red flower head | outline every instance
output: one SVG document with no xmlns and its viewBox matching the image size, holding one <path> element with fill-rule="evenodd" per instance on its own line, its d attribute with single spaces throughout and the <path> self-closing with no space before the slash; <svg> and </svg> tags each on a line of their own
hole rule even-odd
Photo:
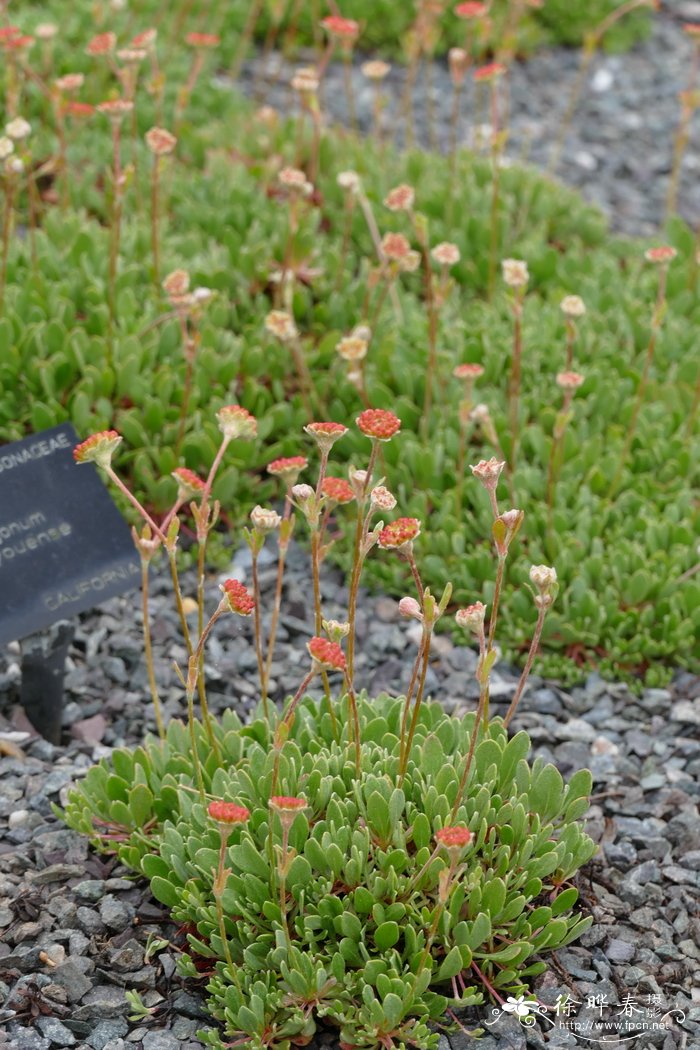
<svg viewBox="0 0 700 1050">
<path fill-rule="evenodd" d="M 483 375 L 485 369 L 480 364 L 472 363 L 464 363 L 455 367 L 452 374 L 455 378 L 467 381 L 473 381 Z"/>
<path fill-rule="evenodd" d="M 557 385 L 562 389 L 566 391 L 571 391 L 575 390 L 583 384 L 585 376 L 573 371 L 566 371 L 558 374 L 556 378 Z"/>
<path fill-rule="evenodd" d="M 291 457 L 282 457 L 271 462 L 266 469 L 269 474 L 280 477 L 288 487 L 294 485 L 298 478 L 300 472 L 308 466 L 308 461 L 306 457 L 302 456 L 295 456 Z"/>
<path fill-rule="evenodd" d="M 185 36 L 185 43 L 194 48 L 207 49 L 213 48 L 218 46 L 220 42 L 220 38 L 217 34 L 212 34 L 196 32 L 191 32 Z"/>
<path fill-rule="evenodd" d="M 176 468 L 172 473 L 172 477 L 178 482 L 178 500 L 191 500 L 199 498 L 206 490 L 205 482 L 193 471 L 186 467 Z"/>
<path fill-rule="evenodd" d="M 496 79 L 507 72 L 506 66 L 502 64 L 494 62 L 481 67 L 475 70 L 473 76 L 474 80 L 478 82 L 488 82 Z"/>
<path fill-rule="evenodd" d="M 296 812 L 300 812 L 308 808 L 308 802 L 303 798 L 291 796 L 272 796 L 269 801 L 270 807 L 278 811 Z"/>
<path fill-rule="evenodd" d="M 217 413 L 217 422 L 224 436 L 230 439 L 251 439 L 257 436 L 257 420 L 249 411 L 239 405 L 229 405 L 221 408 Z"/>
<path fill-rule="evenodd" d="M 403 234 L 390 232 L 382 238 L 381 246 L 384 256 L 388 259 L 396 261 L 401 261 L 410 255 L 411 249 L 410 244 Z"/>
<path fill-rule="evenodd" d="M 12 51 L 20 51 L 29 49 L 34 44 L 35 38 L 30 35 L 12 35 L 1 43 L 5 50 Z"/>
<path fill-rule="evenodd" d="M 421 524 L 417 518 L 401 517 L 392 522 L 380 531 L 378 542 L 382 549 L 400 549 L 408 547 L 420 534 Z"/>
<path fill-rule="evenodd" d="M 243 616 L 247 616 L 251 614 L 255 607 L 255 602 L 253 598 L 249 593 L 244 585 L 235 579 L 228 579 L 220 586 L 225 598 L 221 600 L 231 612 Z"/>
<path fill-rule="evenodd" d="M 216 800 L 211 802 L 208 807 L 208 815 L 215 821 L 220 824 L 233 825 L 247 822 L 250 816 L 249 810 L 245 807 L 229 802 Z"/>
<path fill-rule="evenodd" d="M 65 108 L 66 113 L 75 117 L 84 117 L 91 116 L 94 112 L 94 106 L 90 104 L 77 101 L 69 101 Z"/>
<path fill-rule="evenodd" d="M 366 409 L 357 417 L 356 422 L 362 433 L 369 437 L 377 440 L 388 441 L 400 430 L 401 422 L 399 418 L 388 410 L 376 409 Z"/>
<path fill-rule="evenodd" d="M 355 498 L 355 494 L 350 484 L 343 479 L 335 477 L 327 476 L 322 483 L 322 493 L 332 502 L 338 504 L 346 504 L 350 502 Z"/>
<path fill-rule="evenodd" d="M 341 424 L 329 421 L 324 421 L 320 422 L 312 422 L 304 427 L 304 431 L 315 439 L 321 452 L 328 452 L 336 441 L 347 433 L 348 428 Z"/>
<path fill-rule="evenodd" d="M 456 6 L 454 12 L 457 17 L 464 19 L 470 19 L 483 17 L 487 12 L 487 5 L 476 0 L 466 0 L 466 2 L 461 3 Z"/>
<path fill-rule="evenodd" d="M 157 37 L 157 29 L 153 28 L 148 28 L 135 36 L 131 42 L 131 47 L 137 49 L 148 49 L 155 44 Z"/>
<path fill-rule="evenodd" d="M 93 434 L 81 443 L 77 445 L 73 451 L 74 460 L 78 463 L 94 462 L 105 468 L 110 466 L 112 456 L 123 439 L 115 430 L 108 430 Z"/>
<path fill-rule="evenodd" d="M 107 115 L 113 122 L 118 123 L 128 114 L 133 110 L 133 102 L 126 99 L 119 98 L 105 101 L 97 105 L 97 110 L 104 115 Z"/>
<path fill-rule="evenodd" d="M 307 645 L 310 656 L 319 669 L 343 671 L 346 669 L 346 659 L 340 645 L 322 637 L 313 637 Z"/>
<path fill-rule="evenodd" d="M 91 39 L 86 48 L 86 54 L 93 56 L 100 56 L 113 52 L 116 46 L 117 41 L 116 34 L 111 31 L 96 35 Z"/>
<path fill-rule="evenodd" d="M 330 15 L 322 20 L 321 25 L 331 37 L 347 43 L 351 43 L 355 41 L 359 34 L 359 25 L 356 21 L 337 15 Z"/>
<path fill-rule="evenodd" d="M 0 44 L 22 35 L 19 27 L 12 25 L 7 25 L 9 26 L 0 27 Z"/>
<path fill-rule="evenodd" d="M 665 265 L 671 262 L 677 256 L 677 250 L 670 246 L 661 246 L 649 249 L 645 253 L 645 259 L 650 262 L 658 264 Z"/>
<path fill-rule="evenodd" d="M 468 828 L 460 826 L 448 826 L 436 831 L 435 838 L 439 845 L 443 845 L 449 850 L 460 850 L 469 845 L 473 837 L 471 832 Z"/>
</svg>

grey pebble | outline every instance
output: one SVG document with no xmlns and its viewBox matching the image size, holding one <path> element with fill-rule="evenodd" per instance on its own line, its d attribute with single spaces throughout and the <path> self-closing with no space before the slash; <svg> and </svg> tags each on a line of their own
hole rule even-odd
<svg viewBox="0 0 700 1050">
<path fill-rule="evenodd" d="M 117 1042 L 115 1041 L 123 1042 L 122 1037 L 125 1036 L 128 1030 L 128 1024 L 126 1020 L 122 1018 L 115 1018 L 100 1021 L 86 1037 L 86 1041 L 93 1050 L 107 1050 L 108 1045 Z"/>
<path fill-rule="evenodd" d="M 52 1017 L 40 1017 L 36 1021 L 36 1025 L 41 1032 L 51 1043 L 60 1047 L 66 1047 L 73 1046 L 76 1042 L 75 1036 L 58 1018 Z"/>
<path fill-rule="evenodd" d="M 127 928 L 133 920 L 135 913 L 133 905 L 123 901 L 112 895 L 108 895 L 103 897 L 100 903 L 100 917 L 105 926 L 112 930 L 119 932 Z"/>
<path fill-rule="evenodd" d="M 143 1050 L 179 1050 L 180 1046 L 180 1041 L 176 1036 L 164 1031 L 148 1031 L 142 1041 Z"/>
</svg>

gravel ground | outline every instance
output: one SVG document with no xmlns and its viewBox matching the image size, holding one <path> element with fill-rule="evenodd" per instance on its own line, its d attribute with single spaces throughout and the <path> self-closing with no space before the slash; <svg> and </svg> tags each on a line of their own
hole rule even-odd
<svg viewBox="0 0 700 1050">
<path fill-rule="evenodd" d="M 699 0 L 673 0 L 655 18 L 651 37 L 624 55 L 597 55 L 590 68 L 556 172 L 563 181 L 580 189 L 585 198 L 608 214 L 613 229 L 632 235 L 653 235 L 663 221 L 674 139 L 680 116 L 679 92 L 687 88 L 693 46 L 681 23 L 700 20 Z M 507 161 L 525 160 L 547 171 L 579 67 L 579 52 L 562 47 L 537 52 L 529 61 L 514 63 L 510 76 L 510 113 Z M 414 95 L 415 129 L 418 143 L 448 148 L 453 94 L 445 60 L 420 73 Z M 282 110 L 290 106 L 292 92 L 287 88 L 295 67 L 273 57 L 265 70 L 258 58 L 244 70 L 244 89 Z M 695 115 L 684 161 L 678 201 L 681 215 L 696 227 L 700 221 L 700 119 Z M 402 113 L 404 70 L 396 66 L 384 82 L 383 134 L 404 142 Z M 481 142 L 489 141 L 485 100 L 476 107 L 472 84 L 467 83 L 462 100 L 459 143 L 473 146 L 476 125 L 481 125 Z M 348 122 L 342 67 L 336 64 L 327 71 L 323 87 L 323 112 L 334 121 Z M 372 127 L 373 89 L 359 70 L 359 58 L 352 74 L 359 129 L 366 132 Z M 427 94 L 432 98 L 432 137 L 429 131 Z"/>
<path fill-rule="evenodd" d="M 19 1050 L 74 1046 L 78 1050 L 193 1050 L 201 1045 L 195 1034 L 204 1024 L 202 989 L 174 976 L 181 936 L 142 882 L 135 882 L 113 859 L 94 856 L 83 839 L 62 827 L 51 812 L 51 803 L 62 803 L 69 785 L 112 747 L 137 744 L 153 728 L 134 599 L 126 596 L 82 617 L 69 660 L 64 747 L 55 747 L 34 736 L 21 737 L 27 727 L 17 706 L 17 646 L 11 646 L 0 656 L 0 691 L 7 719 L 1 739 L 19 742 L 21 753 L 0 758 L 0 992 L 6 1044 Z M 700 1048 L 700 823 L 697 816 L 700 791 L 700 679 L 679 672 L 669 690 L 647 690 L 640 698 L 591 674 L 585 684 L 566 693 L 555 684 L 533 679 L 513 726 L 530 731 L 535 753 L 555 762 L 565 776 L 585 765 L 593 770 L 595 783 L 588 828 L 602 848 L 580 878 L 583 907 L 594 914 L 595 924 L 578 943 L 560 952 L 536 987 L 540 1001 L 552 1005 L 559 995 L 585 1005 L 589 996 L 605 996 L 618 1012 L 626 994 L 634 996 L 639 1009 L 682 1010 L 686 1019 L 635 1040 L 635 1047 Z M 362 602 L 360 680 L 372 691 L 401 689 L 417 645 L 415 629 L 399 619 L 395 600 L 376 596 Z M 250 624 L 230 616 L 217 624 L 207 655 L 212 707 L 249 711 L 255 694 L 256 665 Z M 303 674 L 304 642 L 310 635 L 307 557 L 299 547 L 290 552 L 284 619 L 273 672 L 279 696 L 295 687 Z M 183 715 L 182 691 L 171 670 L 173 659 L 183 660 L 167 580 L 154 577 L 152 611 L 156 661 L 168 718 Z M 437 640 L 427 688 L 457 712 L 475 703 L 475 652 L 440 636 Z M 552 1046 L 585 1045 L 570 1030 L 543 1022 L 531 1030 L 504 1014 L 478 1045 L 484 1050 L 545 1046 L 542 1025 Z M 345 590 L 338 575 L 329 570 L 323 583 L 325 615 L 343 617 Z M 492 692 L 494 710 L 503 712 L 517 677 L 506 667 L 498 667 Z M 154 1013 L 144 1021 L 129 1021 L 124 989 L 136 989 Z M 276 566 L 271 552 L 262 562 L 261 583 L 269 601 Z M 171 942 L 148 963 L 143 956 L 151 932 Z M 241 579 L 248 573 L 248 551 L 240 550 L 231 569 Z M 457 1050 L 477 1044 L 458 1032 L 440 1050 Z M 210 608 L 218 602 L 217 580 L 211 579 Z"/>
</svg>

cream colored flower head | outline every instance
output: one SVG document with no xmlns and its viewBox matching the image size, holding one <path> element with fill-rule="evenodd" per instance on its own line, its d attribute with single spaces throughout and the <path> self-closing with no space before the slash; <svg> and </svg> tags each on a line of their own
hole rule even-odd
<svg viewBox="0 0 700 1050">
<path fill-rule="evenodd" d="M 371 504 L 376 508 L 382 511 L 391 511 L 396 507 L 397 501 L 394 495 L 383 485 L 377 485 L 371 491 L 370 496 Z"/>
<path fill-rule="evenodd" d="M 441 265 L 446 266 L 452 266 L 458 263 L 461 259 L 459 248 L 454 244 L 450 242 L 442 242 L 431 249 L 431 255 L 434 260 Z"/>
<path fill-rule="evenodd" d="M 387 76 L 391 69 L 389 64 L 381 60 L 370 60 L 363 63 L 361 67 L 362 74 L 368 79 L 376 81 L 381 81 Z"/>
<path fill-rule="evenodd" d="M 265 320 L 265 329 L 271 334 L 283 342 L 288 342 L 294 340 L 298 335 L 298 331 L 294 320 L 290 314 L 284 311 L 271 311 L 267 316 Z"/>
<path fill-rule="evenodd" d="M 28 137 L 31 133 L 31 124 L 22 117 L 17 117 L 6 124 L 5 129 L 6 135 L 14 141 L 19 141 Z"/>
<path fill-rule="evenodd" d="M 506 285 L 513 288 L 523 288 L 527 285 L 529 278 L 529 273 L 527 263 L 521 260 L 513 259 L 509 258 L 502 261 L 502 269 L 503 279 Z"/>
<path fill-rule="evenodd" d="M 349 336 L 340 340 L 336 347 L 336 350 L 340 357 L 349 362 L 355 362 L 363 360 L 367 353 L 368 345 L 366 340 L 353 336 Z"/>
<path fill-rule="evenodd" d="M 343 171 L 338 174 L 336 180 L 339 187 L 347 192 L 354 194 L 359 193 L 361 186 L 361 180 L 359 175 L 354 171 Z"/>
<path fill-rule="evenodd" d="M 534 565 L 530 568 L 529 577 L 531 582 L 538 590 L 543 591 L 549 590 L 557 581 L 556 568 L 543 565 Z"/>
<path fill-rule="evenodd" d="M 281 522 L 281 517 L 275 510 L 264 508 L 260 505 L 256 505 L 251 512 L 250 517 L 255 529 L 262 533 L 268 533 L 273 531 L 278 528 Z"/>
<path fill-rule="evenodd" d="M 586 307 L 582 298 L 577 295 L 567 295 L 561 302 L 560 307 L 562 311 L 567 318 L 574 319 L 579 318 L 584 315 L 586 311 Z"/>
<path fill-rule="evenodd" d="M 292 88 L 300 94 L 306 94 L 311 95 L 317 93 L 319 86 L 319 79 L 317 70 L 312 67 L 301 67 L 295 73 L 291 81 Z"/>
<path fill-rule="evenodd" d="M 58 26 L 54 23 L 44 22 L 37 25 L 34 30 L 34 35 L 41 40 L 49 40 L 54 38 L 58 33 Z"/>
</svg>

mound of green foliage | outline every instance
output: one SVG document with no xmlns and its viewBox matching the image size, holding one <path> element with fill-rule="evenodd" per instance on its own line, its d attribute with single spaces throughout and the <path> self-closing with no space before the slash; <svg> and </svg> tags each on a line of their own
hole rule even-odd
<svg viewBox="0 0 700 1050">
<path fill-rule="evenodd" d="M 186 365 L 179 326 L 150 272 L 149 158 L 142 135 L 156 121 L 155 101 L 143 88 L 137 96 L 135 138 L 125 131 L 124 158 L 128 171 L 114 323 L 110 326 L 107 298 L 110 137 L 108 121 L 98 115 L 70 127 L 70 206 L 63 212 L 50 198 L 41 205 L 34 261 L 28 236 L 15 237 L 10 251 L 4 313 L 0 321 L 0 439 L 8 441 L 71 418 L 81 435 L 114 426 L 132 450 L 119 459 L 135 490 L 151 507 L 165 508 L 175 495 L 169 472 L 181 463 L 201 472 L 211 463 L 218 438 L 214 413 L 224 403 L 239 402 L 258 417 L 260 441 L 237 449 L 218 475 L 215 491 L 233 528 L 250 505 L 278 496 L 263 468 L 274 457 L 309 450 L 301 431 L 307 421 L 289 351 L 263 329 L 288 241 L 288 206 L 275 177 L 282 164 L 307 163 L 310 146 L 290 123 L 263 123 L 231 90 L 205 73 L 196 87 L 173 157 L 164 169 L 162 274 L 181 266 L 217 295 L 204 312 L 183 441 L 177 446 Z M 660 684 L 673 664 L 694 665 L 700 621 L 700 574 L 688 575 L 697 560 L 699 429 L 692 408 L 698 373 L 694 342 L 698 316 L 694 237 L 680 221 L 668 232 L 679 253 L 669 270 L 668 300 L 634 444 L 613 494 L 610 489 L 624 445 L 649 338 L 657 274 L 643 259 L 643 245 L 610 237 L 600 216 L 574 194 L 521 167 L 502 169 L 497 256 L 527 259 L 531 279 L 524 311 L 520 458 L 514 481 L 515 504 L 528 509 L 527 537 L 513 546 L 505 588 L 503 639 L 509 658 L 518 658 L 530 638 L 534 612 L 520 586 L 531 563 L 555 563 L 562 584 L 559 602 L 544 626 L 545 671 L 573 680 L 591 666 Z M 511 306 L 504 287 L 486 301 L 490 248 L 491 173 L 488 161 L 463 153 L 452 178 L 447 160 L 427 154 L 406 154 L 328 131 L 323 137 L 317 191 L 302 211 L 291 260 L 296 276 L 292 307 L 314 383 L 318 415 L 346 422 L 363 406 L 334 348 L 365 317 L 367 285 L 376 253 L 359 207 L 353 213 L 347 255 L 342 253 L 345 209 L 336 174 L 348 168 L 358 171 L 381 231 L 411 232 L 405 219 L 384 209 L 382 199 L 400 181 L 415 186 L 417 209 L 426 217 L 430 244 L 452 240 L 462 253 L 441 321 L 437 407 L 421 436 L 427 356 L 427 322 L 421 273 L 400 278 L 398 316 L 388 299 L 377 319 L 365 368 L 370 404 L 395 410 L 404 425 L 401 445 L 386 447 L 383 469 L 404 513 L 424 522 L 417 550 L 429 584 L 452 580 L 457 603 L 492 599 L 487 509 L 468 485 L 457 499 L 460 385 L 450 374 L 459 361 L 481 362 L 485 370 L 474 399 L 488 404 L 503 449 L 508 447 L 506 391 L 512 340 Z M 561 394 L 554 381 L 565 361 L 562 296 L 582 295 L 588 310 L 578 327 L 574 366 L 585 375 L 566 434 L 550 528 L 544 503 L 548 460 Z M 95 103 L 116 92 L 109 69 L 82 53 L 93 28 L 87 5 L 72 4 L 55 45 L 55 72 L 85 71 L 84 99 Z M 159 52 L 165 73 L 164 124 L 192 61 L 175 21 L 162 21 Z M 44 97 L 30 85 L 22 110 L 33 125 L 31 147 L 36 165 L 51 160 L 57 141 Z M 367 563 L 371 580 L 400 594 L 405 586 L 405 566 L 375 552 Z M 334 449 L 336 473 L 349 460 L 362 467 L 364 453 L 352 433 Z M 467 450 L 467 464 L 496 451 L 476 429 Z M 125 40 L 149 22 L 115 21 Z M 21 194 L 19 221 L 27 221 L 26 193 Z M 59 10 L 50 4 L 41 8 L 42 19 Z"/>
<path fill-rule="evenodd" d="M 361 772 L 358 778 L 348 736 L 348 704 L 339 704 L 337 737 L 329 715 L 308 698 L 299 706 L 289 737 L 279 750 L 271 727 L 262 719 L 244 727 L 230 711 L 214 729 L 221 754 L 219 762 L 201 726 L 195 727 L 207 796 L 233 801 L 250 810 L 248 822 L 225 830 L 223 864 L 227 872 L 219 893 L 228 945 L 223 944 L 213 883 L 220 868 L 221 833 L 194 785 L 189 734 L 181 722 L 171 722 L 164 742 L 151 739 L 135 751 L 117 750 L 92 769 L 71 795 L 64 815 L 68 824 L 151 880 L 152 892 L 192 931 L 180 971 L 196 978 L 209 965 L 209 1008 L 225 1030 L 202 1035 L 208 1045 L 223 1047 L 229 1038 L 245 1038 L 252 1048 L 283 1047 L 313 1035 L 318 1017 L 339 1027 L 341 1040 L 351 1046 L 436 1046 L 438 1036 L 427 1025 L 444 1019 L 446 1009 L 482 1003 L 489 985 L 503 997 L 528 993 L 528 981 L 546 968 L 541 956 L 573 941 L 591 922 L 574 909 L 578 894 L 570 879 L 596 848 L 577 822 L 587 810 L 591 779 L 587 770 L 574 774 L 567 786 L 554 766 L 527 762 L 530 741 L 523 731 L 510 738 L 498 719 L 481 728 L 466 790 L 455 812 L 460 777 L 474 727 L 474 714 L 450 718 L 437 703 L 422 706 L 404 778 L 399 775 L 399 729 L 404 701 L 384 696 L 360 700 Z M 268 804 L 275 791 L 305 799 L 308 808 L 294 816 L 285 852 L 280 827 Z M 449 851 L 435 845 L 435 833 L 447 826 L 467 827 L 473 838 L 451 869 Z"/>
<path fill-rule="evenodd" d="M 582 44 L 587 34 L 594 30 L 621 5 L 619 0 L 589 0 L 584 4 L 573 4 L 568 0 L 545 0 L 541 7 L 529 9 L 526 4 L 518 23 L 516 38 L 519 53 L 528 53 L 541 46 L 560 44 L 573 46 Z M 375 49 L 402 60 L 408 35 L 415 21 L 418 2 L 395 3 L 390 0 L 345 0 L 338 7 L 343 15 L 357 21 L 361 27 L 358 48 L 362 51 Z M 254 35 L 262 41 L 274 27 L 281 42 L 309 44 L 319 39 L 317 25 L 323 5 L 310 2 L 300 4 L 266 0 Z M 651 20 L 649 10 L 634 11 L 614 24 L 605 36 L 604 45 L 612 50 L 625 50 L 648 34 Z M 435 49 L 437 54 L 444 54 L 451 46 L 464 46 L 468 35 L 465 25 L 453 12 L 458 2 L 454 0 L 445 4 L 445 12 L 439 22 L 440 30 Z M 498 41 L 512 16 L 513 0 L 492 0 L 491 15 L 494 28 L 492 39 Z M 250 7 L 249 0 L 233 0 L 229 3 L 224 25 L 232 29 L 242 29 Z"/>
</svg>

